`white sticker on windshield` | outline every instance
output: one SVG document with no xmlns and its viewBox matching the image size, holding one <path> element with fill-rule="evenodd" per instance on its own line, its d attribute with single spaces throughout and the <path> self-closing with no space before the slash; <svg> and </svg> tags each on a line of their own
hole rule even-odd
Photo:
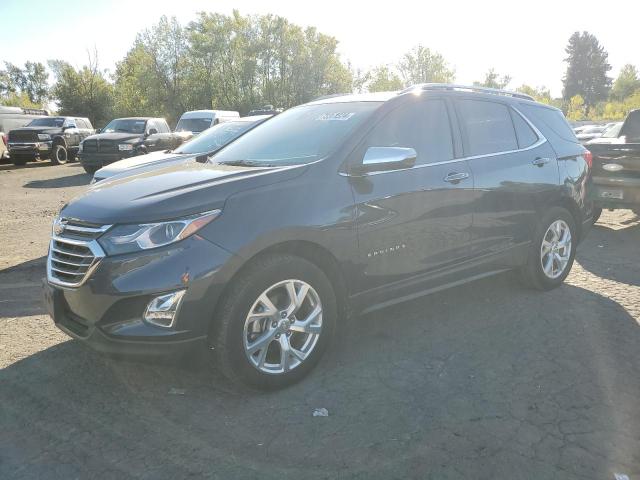
<svg viewBox="0 0 640 480">
<path fill-rule="evenodd" d="M 326 113 L 322 114 L 315 119 L 321 121 L 346 121 L 350 119 L 356 112 L 337 112 L 335 113 Z"/>
</svg>

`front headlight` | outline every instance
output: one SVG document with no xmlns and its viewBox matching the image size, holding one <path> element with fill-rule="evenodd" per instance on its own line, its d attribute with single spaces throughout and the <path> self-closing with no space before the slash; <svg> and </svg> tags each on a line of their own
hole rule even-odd
<svg viewBox="0 0 640 480">
<path fill-rule="evenodd" d="M 48 134 L 38 134 L 38 139 L 44 141 L 51 140 L 51 136 Z"/>
<path fill-rule="evenodd" d="M 118 147 L 119 151 L 132 151 L 133 149 L 133 145 L 131 144 L 119 144 Z"/>
<path fill-rule="evenodd" d="M 159 247 L 179 241 L 186 238 L 195 233 L 213 220 L 220 214 L 220 209 L 169 221 L 155 223 L 143 224 L 120 225 L 110 230 L 98 240 L 108 255 L 122 254 Z"/>
</svg>

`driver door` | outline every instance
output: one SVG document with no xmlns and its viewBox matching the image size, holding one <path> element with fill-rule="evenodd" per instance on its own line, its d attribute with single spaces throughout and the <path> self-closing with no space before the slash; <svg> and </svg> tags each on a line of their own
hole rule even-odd
<svg viewBox="0 0 640 480">
<path fill-rule="evenodd" d="M 352 175 L 350 179 L 356 204 L 360 262 L 362 269 L 358 291 L 363 292 L 379 289 L 381 295 L 391 294 L 390 284 L 404 290 L 407 283 L 427 278 L 430 272 L 447 268 L 465 260 L 469 256 L 473 210 L 473 179 L 467 161 L 456 159 L 458 136 L 454 137 L 449 106 L 445 99 L 438 98 L 426 99 L 419 98 L 411 100 L 390 112 L 372 129 L 355 153 L 361 160 L 369 147 L 396 147 L 413 148 L 417 153 L 415 166 L 409 168 Z"/>
</svg>

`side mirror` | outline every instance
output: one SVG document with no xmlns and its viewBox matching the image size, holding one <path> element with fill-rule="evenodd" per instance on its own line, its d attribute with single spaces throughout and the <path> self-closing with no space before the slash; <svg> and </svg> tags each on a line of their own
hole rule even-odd
<svg viewBox="0 0 640 480">
<path fill-rule="evenodd" d="M 147 133 L 147 136 L 150 136 L 158 133 L 158 130 L 155 128 L 150 128 Z"/>
<path fill-rule="evenodd" d="M 390 171 L 410 168 L 414 166 L 416 161 L 417 155 L 415 149 L 403 147 L 369 147 L 365 154 L 361 165 L 356 166 L 353 170 L 356 175 L 361 175 L 373 172 Z"/>
</svg>

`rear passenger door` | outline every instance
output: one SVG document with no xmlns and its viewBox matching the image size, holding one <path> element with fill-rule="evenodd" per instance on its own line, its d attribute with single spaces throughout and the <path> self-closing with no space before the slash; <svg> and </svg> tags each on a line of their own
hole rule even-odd
<svg viewBox="0 0 640 480">
<path fill-rule="evenodd" d="M 539 131 L 509 104 L 496 101 L 465 98 L 456 100 L 456 109 L 462 132 L 465 153 L 474 176 L 475 186 L 475 206 L 472 230 L 471 254 L 477 256 L 506 253 L 517 247 L 523 252 L 527 244 L 531 239 L 538 220 L 538 211 L 559 189 L 559 171 L 555 153 Z"/>
<path fill-rule="evenodd" d="M 447 101 L 439 98 L 428 99 L 415 98 L 387 113 L 368 134 L 354 153 L 354 160 L 360 163 L 368 147 L 402 147 L 415 149 L 417 154 L 415 166 L 402 170 L 374 172 L 350 178 L 357 208 L 360 257 L 363 273 L 357 291 L 380 289 L 379 301 L 383 295 L 397 295 L 396 291 L 387 287 L 393 284 L 407 296 L 410 292 L 407 284 L 417 284 L 432 271 L 449 267 L 466 259 L 468 255 L 473 208 L 473 178 L 465 160 L 457 159 L 453 130 Z"/>
</svg>

